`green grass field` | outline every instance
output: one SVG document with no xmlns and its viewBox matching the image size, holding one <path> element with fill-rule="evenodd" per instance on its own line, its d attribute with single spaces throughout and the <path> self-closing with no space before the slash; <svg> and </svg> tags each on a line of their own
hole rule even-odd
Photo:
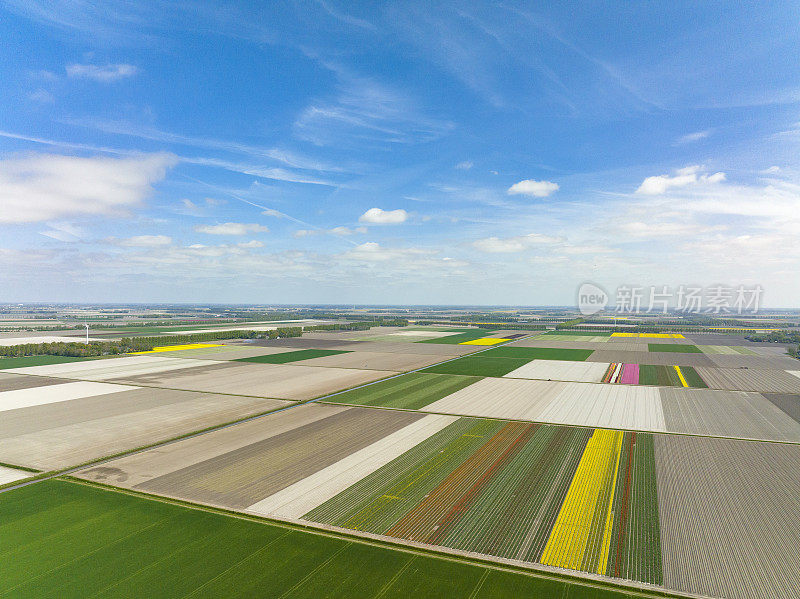
<svg viewBox="0 0 800 599">
<path fill-rule="evenodd" d="M 4 358 L 0 358 L 0 369 L 19 368 L 24 367 L 46 365 L 86 360 L 96 358 L 92 357 L 87 358 L 83 357 L 54 356 L 44 355 L 39 356 L 12 357 Z"/>
<path fill-rule="evenodd" d="M 584 599 L 599 597 L 606 599 L 636 596 L 615 588 L 586 586 L 567 580 L 496 570 L 487 566 L 418 552 L 412 553 L 335 536 L 329 536 L 224 515 L 55 479 L 0 494 L 0 551 L 3 575 L 0 579 L 0 597 L 144 597 L 153 598 L 206 597 L 335 598 L 400 597 L 500 599 L 518 597 Z"/>
<path fill-rule="evenodd" d="M 648 343 L 648 350 L 651 352 L 661 352 L 684 353 L 703 353 L 696 345 L 679 344 Z"/>
<path fill-rule="evenodd" d="M 232 361 L 246 362 L 276 364 L 281 364 L 340 354 L 350 352 L 338 350 L 310 349 L 301 350 L 243 358 L 237 359 Z"/>
<path fill-rule="evenodd" d="M 473 376 L 482 377 L 501 377 L 531 361 L 531 358 L 487 357 L 486 352 L 473 356 L 467 356 L 445 363 L 430 367 L 420 372 L 427 373 Z"/>
<path fill-rule="evenodd" d="M 523 347 L 503 346 L 480 353 L 481 356 L 497 358 L 514 358 L 530 360 L 535 359 L 577 361 L 585 361 L 593 352 L 593 350 L 587 350 L 563 348 L 539 348 Z"/>
<path fill-rule="evenodd" d="M 416 372 L 407 374 L 361 388 L 344 392 L 326 400 L 327 402 L 409 409 L 418 409 L 459 390 L 478 381 L 480 377 L 449 375 L 429 374 Z"/>
</svg>

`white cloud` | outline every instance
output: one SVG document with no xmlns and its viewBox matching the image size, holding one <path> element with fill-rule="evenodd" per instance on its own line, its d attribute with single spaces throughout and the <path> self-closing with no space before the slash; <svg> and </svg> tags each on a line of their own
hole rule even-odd
<svg viewBox="0 0 800 599">
<path fill-rule="evenodd" d="M 679 145 L 696 142 L 709 137 L 711 133 L 711 129 L 707 130 L 699 131 L 687 134 L 678 138 L 675 142 L 676 145 Z"/>
<path fill-rule="evenodd" d="M 74 78 L 83 78 L 103 82 L 110 82 L 135 75 L 138 71 L 138 68 L 129 64 L 108 64 L 104 65 L 82 64 L 73 64 L 66 67 L 67 76 Z"/>
<path fill-rule="evenodd" d="M 454 168 L 460 170 L 467 170 L 471 169 L 474 165 L 472 161 L 463 161 L 456 164 Z"/>
<path fill-rule="evenodd" d="M 773 165 L 759 172 L 762 174 L 778 174 L 782 172 L 782 170 L 779 166 Z"/>
<path fill-rule="evenodd" d="M 560 238 L 543 235 L 536 233 L 532 233 L 527 235 L 505 238 L 491 237 L 477 240 L 471 245 L 480 251 L 488 253 L 517 253 L 538 245 L 547 245 L 556 244 L 562 242 Z"/>
<path fill-rule="evenodd" d="M 14 158 L 0 161 L 0 223 L 15 223 L 38 222 L 67 217 L 90 215 L 124 215 L 128 209 L 139 205 L 152 189 L 152 185 L 162 180 L 167 170 L 178 161 L 172 154 L 159 153 L 126 158 L 95 157 L 91 158 L 46 154 L 36 154 L 22 158 Z"/>
<path fill-rule="evenodd" d="M 164 235 L 142 235 L 140 236 L 135 236 L 125 239 L 119 241 L 119 245 L 127 247 L 161 247 L 170 245 L 172 242 L 172 238 Z"/>
<path fill-rule="evenodd" d="M 378 224 L 397 224 L 405 222 L 408 217 L 408 213 L 404 209 L 390 210 L 386 211 L 379 208 L 371 208 L 359 217 L 359 222 Z"/>
<path fill-rule="evenodd" d="M 199 226 L 195 227 L 195 231 L 202 233 L 214 235 L 241 236 L 250 233 L 269 232 L 268 227 L 254 223 L 242 223 L 229 222 L 220 224 Z"/>
<path fill-rule="evenodd" d="M 559 189 L 559 184 L 549 181 L 523 180 L 511 186 L 506 192 L 511 195 L 525 195 L 535 197 L 547 197 Z"/>
<path fill-rule="evenodd" d="M 645 178 L 641 185 L 637 188 L 636 193 L 647 195 L 658 195 L 663 194 L 669 189 L 683 187 L 696 184 L 712 184 L 721 182 L 726 179 L 725 173 L 719 172 L 712 174 L 701 173 L 702 168 L 699 166 L 689 166 L 675 171 L 675 176 L 663 175 L 653 176 Z"/>
</svg>

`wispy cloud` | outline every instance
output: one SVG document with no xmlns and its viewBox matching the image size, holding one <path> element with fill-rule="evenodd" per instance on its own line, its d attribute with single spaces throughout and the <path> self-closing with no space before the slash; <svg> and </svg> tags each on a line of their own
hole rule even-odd
<svg viewBox="0 0 800 599">
<path fill-rule="evenodd" d="M 447 120 L 426 116 L 411 98 L 397 89 L 368 77 L 358 75 L 340 65 L 319 60 L 320 65 L 334 73 L 338 80 L 338 94 L 334 97 L 313 102 L 303 110 L 294 122 L 294 131 L 297 138 L 322 146 L 335 144 L 340 146 L 344 144 L 381 147 L 385 144 L 408 144 L 430 141 L 444 136 L 454 128 L 454 124 Z"/>
<path fill-rule="evenodd" d="M 682 145 L 697 142 L 707 138 L 711 135 L 711 129 L 704 130 L 695 132 L 684 135 L 676 139 L 675 145 Z"/>
<path fill-rule="evenodd" d="M 316 159 L 288 149 L 256 145 L 230 140 L 180 134 L 161 130 L 150 126 L 122 121 L 113 121 L 97 119 L 71 119 L 61 119 L 66 124 L 84 127 L 107 133 L 126 136 L 201 149 L 214 150 L 246 156 L 252 159 L 271 159 L 287 167 L 304 170 L 333 173 L 346 172 L 348 169 L 340 164 L 336 164 Z"/>
<path fill-rule="evenodd" d="M 137 74 L 138 70 L 136 66 L 128 64 L 108 64 L 104 65 L 84 64 L 71 64 L 66 67 L 67 76 L 71 78 L 89 79 L 105 83 L 117 81 Z"/>
</svg>

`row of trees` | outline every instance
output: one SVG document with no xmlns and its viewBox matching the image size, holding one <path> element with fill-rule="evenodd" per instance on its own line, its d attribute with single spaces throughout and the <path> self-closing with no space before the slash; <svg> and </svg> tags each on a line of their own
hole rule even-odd
<svg viewBox="0 0 800 599">
<path fill-rule="evenodd" d="M 79 342 L 31 343 L 7 346 L 0 346 L 0 356 L 15 357 L 38 355 L 49 355 L 79 357 L 87 357 L 149 351 L 158 346 L 200 343 L 220 340 L 241 339 L 270 339 L 300 337 L 304 332 L 328 330 L 367 330 L 375 326 L 407 326 L 408 321 L 404 319 L 392 319 L 369 322 L 341 323 L 300 327 L 285 327 L 266 331 L 242 330 L 222 331 L 163 336 L 128 337 L 115 341 L 92 341 L 88 344 Z"/>
</svg>

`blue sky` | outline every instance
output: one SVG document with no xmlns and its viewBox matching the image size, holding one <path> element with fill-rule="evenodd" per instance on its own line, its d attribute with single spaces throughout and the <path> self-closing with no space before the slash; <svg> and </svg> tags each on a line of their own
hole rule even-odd
<svg viewBox="0 0 800 599">
<path fill-rule="evenodd" d="M 719 3 L 586 3 L 581 7 L 524 3 L 372 3 L 368 2 L 202 3 L 0 1 L 0 165 L 0 301 L 160 301 L 272 303 L 572 304 L 579 284 L 590 279 L 602 285 L 761 284 L 767 306 L 800 307 L 800 70 L 797 2 L 744 6 Z"/>
</svg>

